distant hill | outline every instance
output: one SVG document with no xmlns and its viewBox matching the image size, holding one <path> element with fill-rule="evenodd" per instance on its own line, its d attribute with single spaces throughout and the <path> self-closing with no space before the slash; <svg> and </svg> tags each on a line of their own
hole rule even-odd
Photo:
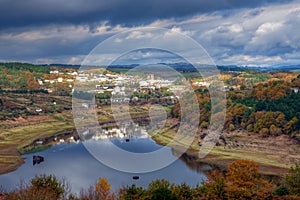
<svg viewBox="0 0 300 200">
<path fill-rule="evenodd" d="M 40 66 L 44 66 L 55 67 L 60 68 L 66 68 L 79 69 L 81 65 L 77 65 L 65 64 L 47 64 L 43 65 Z"/>
<path fill-rule="evenodd" d="M 300 71 L 300 64 L 298 65 L 276 65 L 263 67 L 259 66 L 249 66 L 227 65 L 218 65 L 217 68 L 222 71 L 235 71 L 239 72 L 244 71 L 259 71 L 263 72 L 274 71 Z M 208 65 L 194 65 L 194 66 L 189 63 L 185 63 L 181 62 L 182 63 L 156 63 L 159 65 L 165 65 L 169 67 L 173 68 L 181 72 L 196 72 L 196 68 L 200 67 L 202 69 L 208 69 L 211 67 Z M 30 67 L 37 66 L 53 67 L 62 68 L 70 68 L 78 70 L 81 66 L 82 65 L 64 64 L 44 64 L 38 65 L 26 63 L 12 62 L 10 63 L 0 63 L 0 65 L 8 67 L 14 67 L 18 66 L 22 67 L 27 66 L 32 66 Z M 115 71 L 112 69 L 123 69 L 120 71 L 126 71 L 141 65 L 137 64 L 133 64 L 127 65 L 123 64 L 125 65 L 111 65 L 107 67 L 110 70 Z"/>
<path fill-rule="evenodd" d="M 262 71 L 266 72 L 271 71 L 289 71 L 300 70 L 300 65 L 277 65 L 273 66 L 262 67 L 258 66 L 246 66 L 242 68 L 244 68 L 253 69 L 258 71 Z"/>
</svg>

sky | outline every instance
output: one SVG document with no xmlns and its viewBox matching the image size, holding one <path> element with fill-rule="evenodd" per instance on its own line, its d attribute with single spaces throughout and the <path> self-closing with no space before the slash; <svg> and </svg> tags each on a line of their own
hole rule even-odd
<svg viewBox="0 0 300 200">
<path fill-rule="evenodd" d="M 148 39 L 137 30 L 149 27 L 166 28 L 191 38 L 201 45 L 217 65 L 251 65 L 260 66 L 300 64 L 300 0 L 269 0 L 265 1 L 259 0 L 246 1 L 238 0 L 165 0 L 71 0 L 0 0 L 0 61 L 5 62 L 17 61 L 39 64 L 61 63 L 66 64 L 80 64 L 93 49 L 107 39 L 123 31 L 133 31 L 131 35 L 135 40 L 135 45 L 143 44 L 142 40 Z M 138 60 L 147 60 L 151 62 L 168 62 L 171 56 L 162 51 L 155 50 L 151 51 L 142 50 L 133 52 L 128 56 L 122 59 L 125 63 L 134 63 Z M 174 42 L 168 43 L 166 39 L 165 45 L 173 46 Z M 107 56 L 112 56 L 109 52 Z"/>
</svg>

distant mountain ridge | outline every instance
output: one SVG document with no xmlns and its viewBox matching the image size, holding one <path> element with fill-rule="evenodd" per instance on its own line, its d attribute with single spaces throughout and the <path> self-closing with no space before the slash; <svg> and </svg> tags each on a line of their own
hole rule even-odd
<svg viewBox="0 0 300 200">
<path fill-rule="evenodd" d="M 264 72 L 273 71 L 287 71 L 300 70 L 300 64 L 295 64 L 297 65 L 276 65 L 263 67 L 261 66 L 252 66 L 224 65 L 217 65 L 217 68 L 222 71 L 246 71 L 251 70 Z M 159 65 L 165 65 L 178 70 L 181 71 L 181 70 L 186 71 L 196 71 L 195 67 L 208 68 L 211 66 L 207 65 L 194 65 L 194 66 L 189 63 L 156 63 Z M 12 62 L 10 63 L 15 65 L 19 63 L 21 65 L 41 66 L 49 67 L 68 68 L 76 69 L 80 69 L 81 65 L 77 64 L 35 64 L 16 62 Z M 111 65 L 107 67 L 112 69 L 115 68 L 130 69 L 143 65 L 137 64 L 122 64 L 118 65 Z M 9 63 L 1 62 L 0 65 L 4 65 L 8 66 Z"/>
</svg>

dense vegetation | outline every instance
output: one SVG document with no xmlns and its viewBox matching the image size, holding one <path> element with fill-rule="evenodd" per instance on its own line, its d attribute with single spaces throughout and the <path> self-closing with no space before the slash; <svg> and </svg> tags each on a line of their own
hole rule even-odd
<svg viewBox="0 0 300 200">
<path fill-rule="evenodd" d="M 284 134 L 296 136 L 299 132 L 300 124 L 300 94 L 298 91 L 300 84 L 300 77 L 294 74 L 288 74 L 285 76 L 276 73 L 271 75 L 267 74 L 242 74 L 232 78 L 232 75 L 224 75 L 227 82 L 231 82 L 234 80 L 239 80 L 243 85 L 237 85 L 241 88 L 237 90 L 231 88 L 227 93 L 227 101 L 226 116 L 224 130 L 232 131 L 237 130 L 246 130 L 246 131 L 258 133 L 263 136 Z M 207 128 L 210 122 L 211 108 L 210 92 L 204 87 L 200 87 L 195 90 L 197 95 L 201 114 L 200 119 L 200 128 Z M 177 102 L 172 111 L 173 118 L 174 117 L 180 118 L 180 104 Z M 261 82 L 251 85 L 241 79 L 246 77 L 247 80 L 250 76 L 252 81 L 256 82 L 256 80 L 265 80 L 265 82 Z M 213 91 L 217 93 L 221 91 Z M 283 77 L 287 78 L 284 81 Z"/>
<path fill-rule="evenodd" d="M 57 67 L 41 66 L 23 63 L 0 63 L 0 89 L 8 91 L 24 91 L 33 92 L 37 90 L 52 90 L 54 95 L 66 96 L 70 95 L 71 90 L 68 83 L 63 83 L 57 84 L 57 78 L 60 77 L 66 79 L 72 77 L 66 74 L 51 74 L 49 70 L 58 70 Z M 61 73 L 62 72 L 73 72 L 74 69 L 65 68 L 67 69 L 59 69 Z M 55 80 L 55 82 L 49 83 L 38 83 L 43 80 Z"/>
<path fill-rule="evenodd" d="M 126 187 L 115 193 L 110 191 L 110 185 L 106 179 L 99 179 L 98 183 L 86 191 L 81 191 L 79 195 L 69 194 L 67 184 L 59 181 L 53 176 L 42 176 L 34 178 L 29 184 L 23 185 L 7 194 L 7 199 L 122 199 L 126 200 L 135 199 L 244 199 L 297 199 L 300 194 L 300 169 L 299 164 L 291 169 L 289 174 L 285 176 L 278 187 L 258 176 L 258 167 L 255 163 L 247 161 L 236 161 L 229 166 L 229 170 L 225 175 L 215 170 L 208 174 L 208 180 L 203 182 L 201 186 L 193 188 L 185 184 L 179 185 L 172 184 L 165 180 L 157 180 L 152 182 L 148 188 L 141 188 L 134 185 Z M 295 73 L 263 73 L 251 72 L 247 73 L 235 72 L 222 74 L 222 79 L 229 86 L 235 86 L 226 91 L 227 99 L 226 116 L 224 130 L 228 131 L 243 130 L 256 133 L 264 137 L 284 134 L 294 137 L 299 136 L 300 122 L 300 94 L 297 90 L 300 86 L 300 76 Z M 37 79 L 57 79 L 57 75 L 49 74 L 50 67 L 44 66 L 36 66 L 28 64 L 14 63 L 1 63 L 0 68 L 0 120 L 15 119 L 20 117 L 24 118 L 35 115 L 50 115 L 63 112 L 71 109 L 71 91 L 69 84 L 57 83 L 40 85 Z M 170 106 L 172 118 L 181 119 L 180 103 L 168 104 L 168 98 L 173 94 L 165 88 L 152 91 L 144 88 L 139 92 L 135 92 L 132 96 L 138 99 L 135 105 L 157 103 Z M 200 110 L 200 129 L 209 127 L 212 104 L 209 91 L 206 87 L 194 87 L 197 96 Z M 107 104 L 111 96 L 110 92 L 96 94 L 97 103 Z M 93 94 L 86 92 L 74 92 L 74 97 L 85 99 L 93 99 Z M 218 98 L 213 103 L 217 105 L 223 103 Z M 187 77 L 194 77 L 195 74 L 188 74 Z M 47 89 L 54 89 L 50 94 Z M 200 77 L 197 81 L 205 81 Z M 216 93 L 224 91 L 215 90 Z"/>
<path fill-rule="evenodd" d="M 6 200 L 28 199 L 33 200 L 46 199 L 53 200 L 57 199 L 82 200 L 112 200 L 116 199 L 125 200 L 176 200 L 221 199 L 296 199 L 300 199 L 300 165 L 291 168 L 289 173 L 281 179 L 281 182 L 276 185 L 262 178 L 258 173 L 258 165 L 252 161 L 244 160 L 238 160 L 231 163 L 228 170 L 225 174 L 216 170 L 210 171 L 207 175 L 207 180 L 202 182 L 201 186 L 191 187 L 183 182 L 181 185 L 172 184 L 166 180 L 155 180 L 151 182 L 147 188 L 138 187 L 134 185 L 124 187 L 115 192 L 111 192 L 111 187 L 106 178 L 99 178 L 98 182 L 87 190 L 83 190 L 74 194 L 70 193 L 70 185 L 64 180 L 60 181 L 54 176 L 50 175 L 48 176 L 44 175 L 38 176 L 32 179 L 29 184 L 20 184 L 20 187 L 6 194 Z"/>
<path fill-rule="evenodd" d="M 292 89 L 299 89 L 300 83 L 300 77 L 297 73 L 277 72 L 260 72 L 250 71 L 246 72 L 236 71 L 225 71 L 221 75 L 222 80 L 232 88 L 227 92 L 227 104 L 226 117 L 224 129 L 231 131 L 240 129 L 258 133 L 264 136 L 285 134 L 290 135 L 297 135 L 300 127 L 300 93 Z M 39 84 L 37 80 L 56 80 L 59 76 L 48 72 L 54 67 L 17 63 L 0 63 L 0 103 L 2 106 L 0 112 L 3 113 L 3 109 L 11 114 L 0 117 L 3 119 L 12 116 L 18 117 L 25 113 L 26 115 L 37 113 L 29 111 L 39 107 L 43 107 L 45 111 L 54 112 L 58 110 L 55 105 L 41 105 L 32 99 L 38 97 L 30 97 L 31 103 L 25 105 L 33 108 L 29 110 L 22 106 L 22 101 L 16 104 L 15 102 L 7 103 L 10 95 L 15 98 L 14 94 L 25 94 L 24 98 L 29 99 L 28 95 L 41 94 L 48 95 L 48 91 L 53 92 L 48 96 L 70 96 L 71 92 L 70 85 L 66 83 Z M 139 92 L 134 92 L 130 100 L 131 103 L 134 96 L 137 100 L 134 105 L 141 104 L 156 103 L 173 106 L 173 102 L 168 98 L 173 95 L 166 88 L 152 91 L 142 90 Z M 209 127 L 211 111 L 210 92 L 204 87 L 195 87 L 201 113 L 199 127 L 204 128 Z M 111 96 L 110 92 L 96 94 L 97 103 L 102 104 L 110 104 L 109 100 Z M 94 95 L 86 92 L 79 93 L 75 91 L 74 96 L 86 99 L 92 99 Z M 172 117 L 180 118 L 180 107 L 179 102 L 172 108 Z M 58 75 L 62 78 L 68 78 L 67 75 Z M 59 69 L 67 72 L 73 69 Z M 204 81 L 201 77 L 194 80 Z M 22 95 L 17 98 L 23 99 Z"/>
<path fill-rule="evenodd" d="M 45 67 L 28 64 L 20 63 L 0 63 L 0 89 L 8 89 L 6 88 L 13 89 L 22 89 L 33 90 L 40 89 L 38 84 L 37 79 L 45 74 L 49 74 L 49 67 Z"/>
</svg>

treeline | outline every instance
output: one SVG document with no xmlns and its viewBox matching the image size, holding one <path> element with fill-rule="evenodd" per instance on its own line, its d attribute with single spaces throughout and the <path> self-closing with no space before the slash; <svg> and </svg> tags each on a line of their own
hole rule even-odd
<svg viewBox="0 0 300 200">
<path fill-rule="evenodd" d="M 293 91 L 291 87 L 298 87 L 294 84 L 294 80 L 290 83 L 281 80 L 279 81 L 270 81 L 266 83 L 260 83 L 256 85 L 250 93 L 243 93 L 239 91 L 230 91 L 228 96 L 229 96 L 226 119 L 225 129 L 230 130 L 243 129 L 252 132 L 259 133 L 264 136 L 286 134 L 290 135 L 299 131 L 300 127 L 300 93 Z M 299 80 L 293 79 L 297 81 Z"/>
<path fill-rule="evenodd" d="M 10 72 L 17 71 L 28 71 L 34 73 L 44 73 L 49 74 L 50 68 L 49 66 L 40 66 L 26 63 L 12 62 L 10 63 L 0 63 L 0 69 L 8 69 L 6 70 Z"/>
<path fill-rule="evenodd" d="M 244 130 L 261 134 L 263 136 L 286 134 L 291 135 L 297 134 L 300 129 L 300 92 L 297 91 L 300 81 L 300 76 L 296 77 L 291 82 L 280 80 L 275 81 L 271 80 L 267 82 L 256 84 L 253 89 L 237 90 L 232 89 L 227 92 L 226 113 L 224 128 L 224 130 L 232 131 L 237 130 Z M 216 93 L 221 91 L 216 90 L 214 91 L 209 91 L 204 88 L 200 88 L 194 91 L 197 95 L 200 111 L 200 119 L 199 128 L 208 128 L 210 121 L 212 104 L 210 96 L 210 92 Z M 173 117 L 181 119 L 181 112 L 179 101 L 173 108 L 171 113 Z M 214 103 L 215 107 L 222 103 L 220 99 L 214 99 Z M 214 118 L 218 118 L 218 112 Z"/>
<path fill-rule="evenodd" d="M 19 188 L 5 194 L 5 200 L 12 200 L 23 199 L 38 200 L 42 199 L 49 200 L 54 200 L 58 199 L 69 200 L 154 200 L 182 200 L 217 199 L 221 200 L 238 199 L 300 199 L 300 165 L 296 165 L 290 169 L 289 173 L 284 176 L 276 185 L 266 180 L 259 175 L 258 170 L 258 165 L 252 161 L 244 160 L 237 160 L 230 164 L 227 172 L 223 173 L 217 170 L 213 170 L 207 174 L 207 180 L 203 181 L 201 185 L 195 187 L 191 187 L 183 182 L 181 185 L 172 184 L 165 179 L 152 181 L 147 188 L 138 187 L 134 185 L 121 188 L 117 191 L 111 192 L 111 186 L 106 178 L 99 178 L 98 182 L 86 190 L 82 190 L 76 194 L 71 194 L 70 189 L 71 185 L 64 180 L 60 181 L 54 176 L 50 175 L 44 175 L 38 176 L 32 179 L 29 184 L 22 183 Z"/>
<path fill-rule="evenodd" d="M 285 119 L 289 121 L 295 117 L 300 120 L 300 93 L 291 93 L 290 95 L 279 98 L 280 99 L 270 100 L 271 99 L 260 100 L 253 98 L 248 98 L 241 100 L 237 100 L 234 102 L 253 108 L 252 112 L 257 111 L 263 111 L 280 112 L 285 115 Z M 300 128 L 300 122 L 297 123 L 297 128 Z"/>
<path fill-rule="evenodd" d="M 42 93 L 47 94 L 49 93 L 48 90 L 41 89 L 37 90 L 4 90 L 0 89 L 0 94 L 9 93 L 24 94 L 29 94 Z"/>
<path fill-rule="evenodd" d="M 260 83 L 254 86 L 251 92 L 250 96 L 259 100 L 272 99 L 272 100 L 280 98 L 288 95 L 292 93 L 293 92 L 291 88 L 295 85 L 291 83 L 283 80 L 279 80 L 273 81 L 274 80 L 264 83 Z M 296 85 L 296 86 L 300 86 L 298 85 Z"/>
<path fill-rule="evenodd" d="M 263 82 L 271 79 L 271 75 L 267 73 L 255 72 L 247 72 L 249 73 L 244 73 L 240 75 L 236 76 L 226 80 L 225 83 L 229 85 L 252 85 L 259 82 Z"/>
<path fill-rule="evenodd" d="M 0 63 L 0 88 L 4 89 L 23 90 L 36 90 L 40 89 L 40 86 L 37 79 L 41 77 L 46 74 L 50 74 L 49 73 L 50 68 L 48 67 L 32 65 L 33 64 L 19 63 Z"/>
</svg>

